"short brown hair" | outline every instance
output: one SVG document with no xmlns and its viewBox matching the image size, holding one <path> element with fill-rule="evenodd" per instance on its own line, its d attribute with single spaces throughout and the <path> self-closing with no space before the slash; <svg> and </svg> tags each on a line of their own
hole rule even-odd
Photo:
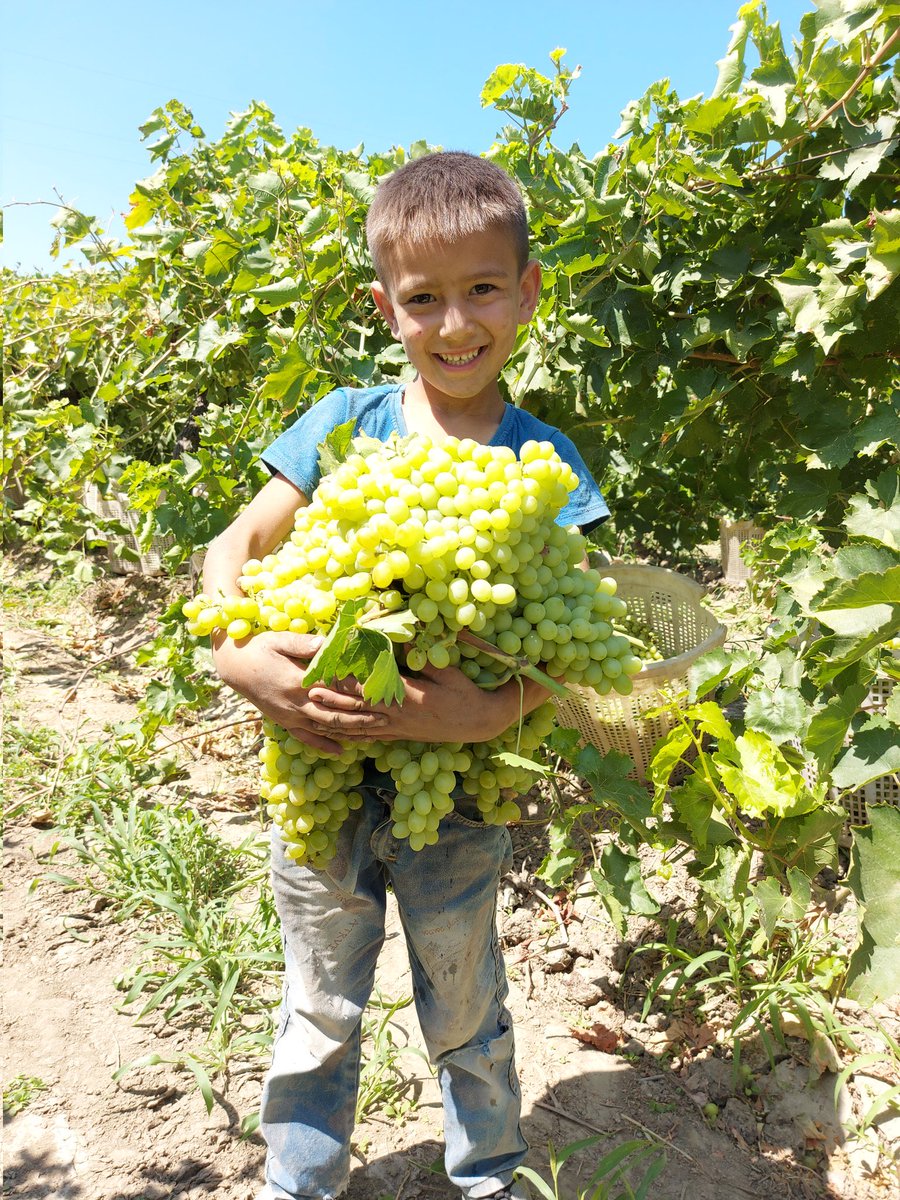
<svg viewBox="0 0 900 1200">
<path fill-rule="evenodd" d="M 381 182 L 369 209 L 366 224 L 367 240 L 377 276 L 383 283 L 391 248 L 399 244 L 414 245 L 430 241 L 450 243 L 472 234 L 495 228 L 508 233 L 513 242 L 520 270 L 524 270 L 529 258 L 528 221 L 522 194 L 513 179 L 494 163 L 468 152 L 440 151 L 411 160 Z"/>
</svg>

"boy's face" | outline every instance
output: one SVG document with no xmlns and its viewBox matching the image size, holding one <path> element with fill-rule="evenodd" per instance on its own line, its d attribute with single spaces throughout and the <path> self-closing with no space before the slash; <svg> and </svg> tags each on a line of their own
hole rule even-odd
<svg viewBox="0 0 900 1200">
<path fill-rule="evenodd" d="M 539 298 L 541 269 L 533 260 L 520 272 L 512 239 L 503 233 L 491 230 L 468 236 L 451 244 L 438 243 L 396 248 L 390 252 L 388 279 L 372 286 L 376 304 L 416 370 L 430 400 L 437 402 L 475 400 L 495 401 L 499 398 L 498 377 L 514 346 L 519 325 L 529 322 Z"/>
</svg>

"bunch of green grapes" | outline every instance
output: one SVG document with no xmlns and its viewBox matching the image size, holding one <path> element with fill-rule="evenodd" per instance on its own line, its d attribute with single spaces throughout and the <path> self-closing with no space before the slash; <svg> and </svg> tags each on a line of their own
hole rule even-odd
<svg viewBox="0 0 900 1200">
<path fill-rule="evenodd" d="M 404 648 L 407 671 L 456 666 L 481 687 L 496 688 L 521 661 L 568 682 L 628 695 L 642 663 L 613 625 L 627 614 L 614 582 L 592 569 L 581 571 L 586 545 L 580 534 L 555 523 L 578 479 L 549 442 L 527 442 L 519 451 L 451 438 L 438 444 L 421 435 L 399 441 L 362 444 L 322 480 L 307 505 L 298 510 L 292 534 L 276 552 L 246 563 L 239 582 L 244 595 L 215 599 L 201 594 L 183 606 L 190 632 L 201 637 L 221 628 L 238 641 L 264 630 L 328 634 L 345 601 L 360 600 L 373 612 L 409 611 L 415 619 L 415 634 Z M 391 776 L 398 792 L 392 810 L 394 832 L 416 848 L 435 842 L 440 818 L 452 809 L 455 786 L 476 797 L 485 821 L 506 822 L 519 814 L 510 794 L 525 778 L 520 768 L 497 767 L 495 756 L 506 749 L 535 751 L 552 723 L 553 705 L 547 703 L 495 742 L 466 746 L 374 742 L 349 748 L 323 771 L 321 759 L 293 739 L 271 731 L 263 751 L 263 794 L 295 857 L 319 866 L 333 856 L 337 829 L 354 806 L 364 758 Z"/>
<path fill-rule="evenodd" d="M 265 741 L 259 756 L 261 767 L 261 794 L 266 803 L 268 813 L 279 827 L 288 846 L 288 854 L 297 861 L 323 865 L 332 859 L 336 849 L 337 835 L 351 810 L 361 807 L 362 795 L 357 789 L 364 777 L 364 755 L 356 745 L 346 747 L 339 756 L 325 758 L 270 721 L 264 723 Z"/>
<path fill-rule="evenodd" d="M 648 623 L 631 610 L 613 621 L 614 634 L 625 637 L 634 653 L 637 653 L 644 662 L 653 661 L 662 661 L 667 657 L 660 648 L 655 631 Z"/>
</svg>

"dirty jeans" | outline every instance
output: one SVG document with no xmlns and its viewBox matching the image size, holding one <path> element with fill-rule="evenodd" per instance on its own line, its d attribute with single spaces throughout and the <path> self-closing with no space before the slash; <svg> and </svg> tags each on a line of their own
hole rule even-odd
<svg viewBox="0 0 900 1200">
<path fill-rule="evenodd" d="M 385 790 L 366 786 L 363 807 L 353 813 L 341 831 L 338 852 L 325 871 L 301 867 L 286 856 L 277 828 L 272 841 L 274 891 L 285 943 L 285 989 L 272 1059 L 261 1102 L 261 1129 L 267 1143 L 266 1192 L 274 1200 L 336 1197 L 347 1185 L 360 1061 L 361 1018 L 372 989 L 377 956 L 383 942 L 387 884 L 392 885 L 408 947 L 416 1009 L 429 1057 L 437 1068 L 444 1110 L 445 1167 L 450 1180 L 474 1200 L 507 1186 L 528 1149 L 519 1127 L 520 1101 L 504 966 L 496 932 L 495 911 L 499 878 L 512 859 L 507 829 L 482 824 L 472 801 L 464 800 L 441 822 L 438 843 L 416 852 L 392 835 Z"/>
</svg>

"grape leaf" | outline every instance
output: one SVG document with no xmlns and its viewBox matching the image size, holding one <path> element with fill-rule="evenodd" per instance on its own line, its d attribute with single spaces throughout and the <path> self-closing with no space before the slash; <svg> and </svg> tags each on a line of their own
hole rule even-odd
<svg viewBox="0 0 900 1200">
<path fill-rule="evenodd" d="M 721 748 L 711 755 L 725 787 L 735 799 L 742 811 L 752 816 L 764 818 L 771 812 L 781 817 L 803 814 L 817 803 L 806 785 L 802 775 L 791 767 L 777 746 L 764 734 L 749 728 L 746 733 L 736 738 L 731 746 Z"/>
<path fill-rule="evenodd" d="M 820 772 L 827 772 L 843 745 L 850 722 L 866 694 L 867 688 L 861 684 L 849 686 L 842 694 L 830 698 L 824 706 L 811 718 L 805 740 L 805 745 L 815 756 Z"/>
<path fill-rule="evenodd" d="M 343 669 L 343 660 L 350 634 L 355 627 L 356 618 L 365 603 L 362 599 L 345 602 L 342 606 L 337 620 L 314 657 L 302 681 L 303 686 L 308 689 L 316 682 L 328 682 L 335 678 L 343 678 L 351 672 Z"/>
<path fill-rule="evenodd" d="M 808 709 L 798 689 L 787 687 L 777 687 L 770 691 L 766 689 L 755 692 L 749 697 L 746 706 L 745 718 L 748 727 L 767 734 L 776 745 L 794 737 L 801 737 L 809 718 Z"/>
<path fill-rule="evenodd" d="M 659 910 L 659 904 L 647 890 L 642 877 L 640 859 L 634 855 L 627 854 L 615 844 L 611 843 L 605 847 L 600 857 L 599 869 L 591 869 L 590 875 L 600 899 L 620 933 L 624 936 L 627 931 L 626 915 L 637 914 L 653 917 Z"/>
<path fill-rule="evenodd" d="M 820 612 L 837 609 L 848 609 L 895 604 L 900 593 L 900 563 L 879 574 L 871 573 L 862 574 L 839 585 L 819 607 Z"/>
<path fill-rule="evenodd" d="M 900 749 L 897 726 L 883 716 L 873 715 L 855 732 L 851 743 L 838 760 L 833 770 L 832 779 L 835 786 L 843 790 L 861 787 L 875 779 L 900 771 Z"/>
<path fill-rule="evenodd" d="M 897 916 L 900 903 L 900 813 L 890 805 L 870 805 L 868 812 L 868 826 L 855 828 L 849 879 L 860 902 L 864 906 L 863 927 L 878 945 L 900 948 L 900 923 Z"/>
<path fill-rule="evenodd" d="M 896 915 L 900 888 L 898 861 L 900 854 L 900 812 L 887 805 L 871 805 L 868 810 L 869 825 L 855 828 L 848 880 L 863 907 L 860 929 L 861 939 L 850 961 L 846 992 L 859 1003 L 868 1005 L 896 994 L 900 981 L 900 934 Z"/>
<path fill-rule="evenodd" d="M 366 628 L 383 634 L 395 642 L 409 642 L 416 634 L 416 618 L 408 608 L 401 611 L 390 612 L 362 622 Z"/>
<path fill-rule="evenodd" d="M 358 620 L 366 604 L 365 598 L 343 602 L 337 620 L 312 661 L 303 679 L 303 686 L 307 688 L 318 682 L 327 684 L 333 680 L 352 676 L 363 684 L 363 695 L 370 703 L 391 702 L 401 703 L 406 691 L 395 659 L 391 640 L 386 634 L 370 625 L 359 625 Z"/>
<path fill-rule="evenodd" d="M 502 764 L 528 770 L 536 774 L 546 777 L 552 773 L 550 768 L 546 765 L 510 752 L 502 752 L 492 756 L 492 760 Z"/>
<path fill-rule="evenodd" d="M 381 702 L 402 704 L 405 693 L 405 688 L 392 650 L 389 645 L 377 655 L 369 674 L 363 685 L 363 693 L 365 698 L 373 703 Z"/>
<path fill-rule="evenodd" d="M 571 877 L 582 860 L 582 852 L 575 844 L 572 835 L 572 828 L 577 820 L 593 811 L 593 805 L 572 805 L 562 813 L 558 813 L 552 817 L 547 828 L 548 852 L 536 872 L 537 876 L 555 888 L 560 886 Z"/>
<path fill-rule="evenodd" d="M 318 458 L 321 474 L 324 475 L 334 470 L 344 462 L 349 454 L 356 422 L 354 418 L 333 428 L 322 442 L 318 444 Z"/>
</svg>

